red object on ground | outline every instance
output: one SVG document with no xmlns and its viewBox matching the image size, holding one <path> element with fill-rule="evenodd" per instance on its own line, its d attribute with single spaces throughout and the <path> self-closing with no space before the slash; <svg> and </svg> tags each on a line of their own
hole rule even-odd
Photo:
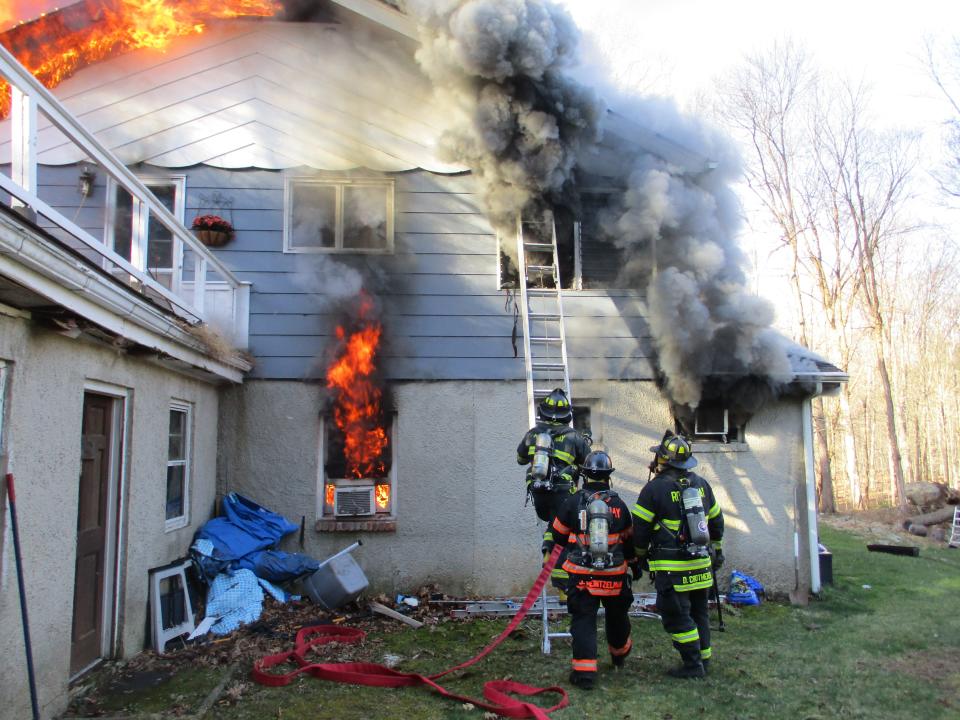
<svg viewBox="0 0 960 720">
<path fill-rule="evenodd" d="M 469 703 L 504 717 L 549 720 L 549 713 L 566 707 L 569 701 L 566 691 L 558 686 L 541 688 L 507 680 L 488 681 L 484 686 L 485 702 L 450 692 L 434 681 L 440 677 L 473 665 L 492 651 L 517 627 L 539 596 L 563 548 L 557 544 L 518 611 L 503 632 L 474 657 L 454 667 L 430 676 L 399 672 L 382 665 L 371 663 L 309 663 L 304 656 L 312 646 L 329 642 L 351 643 L 361 641 L 366 633 L 356 628 L 327 625 L 304 627 L 297 633 L 295 649 L 266 657 L 254 663 L 251 676 L 254 681 L 267 686 L 287 686 L 298 674 L 307 673 L 319 679 L 361 685 L 391 687 L 426 685 L 446 697 Z M 561 700 L 549 709 L 521 700 L 515 696 L 529 697 L 546 693 L 557 693 Z M 286 674 L 270 674 L 267 669 L 292 661 L 299 666 Z"/>
</svg>

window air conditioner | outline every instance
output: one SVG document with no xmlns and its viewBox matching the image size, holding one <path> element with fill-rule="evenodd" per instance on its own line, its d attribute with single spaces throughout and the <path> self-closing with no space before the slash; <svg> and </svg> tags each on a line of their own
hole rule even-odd
<svg viewBox="0 0 960 720">
<path fill-rule="evenodd" d="M 339 487 L 335 490 L 334 503 L 334 515 L 338 517 L 351 516 L 367 516 L 375 514 L 375 488 L 373 484 L 368 486 L 357 486 Z"/>
</svg>

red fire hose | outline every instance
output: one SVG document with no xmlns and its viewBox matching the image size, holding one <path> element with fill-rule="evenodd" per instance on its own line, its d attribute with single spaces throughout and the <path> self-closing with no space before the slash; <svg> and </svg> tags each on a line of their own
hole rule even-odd
<svg viewBox="0 0 960 720">
<path fill-rule="evenodd" d="M 305 656 L 312 646 L 329 642 L 352 643 L 361 641 L 366 634 L 359 629 L 332 625 L 321 625 L 302 628 L 297 634 L 295 649 L 266 657 L 254 663 L 251 675 L 253 680 L 266 686 L 280 686 L 289 684 L 298 674 L 307 673 L 319 679 L 369 686 L 396 687 L 415 685 L 426 685 L 443 696 L 466 702 L 505 717 L 549 720 L 549 713 L 567 707 L 568 701 L 566 691 L 558 686 L 540 688 L 508 680 L 488 681 L 484 686 L 484 695 L 488 703 L 450 692 L 434 681 L 455 671 L 471 666 L 491 652 L 517 627 L 539 596 L 563 548 L 557 544 L 518 611 L 503 632 L 474 657 L 454 667 L 430 676 L 400 672 L 379 664 L 369 663 L 309 663 Z M 555 693 L 560 696 L 560 702 L 549 708 L 543 708 L 535 704 L 519 700 L 516 696 L 529 697 L 545 693 Z M 285 674 L 268 673 L 268 669 L 291 661 L 297 664 L 297 668 Z"/>
</svg>

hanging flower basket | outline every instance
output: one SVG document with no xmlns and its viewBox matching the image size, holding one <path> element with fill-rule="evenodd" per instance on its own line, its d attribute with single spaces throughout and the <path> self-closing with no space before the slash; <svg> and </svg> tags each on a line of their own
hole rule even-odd
<svg viewBox="0 0 960 720">
<path fill-rule="evenodd" d="M 192 228 L 198 239 L 206 246 L 217 247 L 224 245 L 233 238 L 233 228 L 231 223 L 222 217 L 215 215 L 202 215 L 194 218 Z"/>
</svg>

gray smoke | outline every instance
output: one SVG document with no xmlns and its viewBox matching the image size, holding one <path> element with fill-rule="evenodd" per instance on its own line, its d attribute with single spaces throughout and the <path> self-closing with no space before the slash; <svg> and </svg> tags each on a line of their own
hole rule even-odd
<svg viewBox="0 0 960 720">
<path fill-rule="evenodd" d="M 667 394 L 675 405 L 693 409 L 700 403 L 707 377 L 725 395 L 745 392 L 744 378 L 762 379 L 770 390 L 794 378 L 782 337 L 771 329 L 775 313 L 770 303 L 750 292 L 745 283 L 745 260 L 736 242 L 740 221 L 739 203 L 731 188 L 740 168 L 727 140 L 695 119 L 681 116 L 671 104 L 658 100 L 625 99 L 616 106 L 631 110 L 643 125 L 671 135 L 700 161 L 671 162 L 643 151 L 627 140 L 606 139 L 619 157 L 632 157 L 623 192 L 602 214 L 602 230 L 624 254 L 621 282 L 646 291 L 649 322 L 659 368 Z"/>
<path fill-rule="evenodd" d="M 485 208 L 498 229 L 511 230 L 516 215 L 533 204 L 559 200 L 568 188 L 579 149 L 597 139 L 601 105 L 593 92 L 564 73 L 574 57 L 578 33 L 565 10 L 545 0 L 406 0 L 404 7 L 417 21 L 422 45 L 416 57 L 426 75 L 432 80 L 449 124 L 441 139 L 440 149 L 444 159 L 468 165 L 480 182 Z"/>
<path fill-rule="evenodd" d="M 739 221 L 739 205 L 730 187 L 739 170 L 735 155 L 725 139 L 695 119 L 681 115 L 670 102 L 602 92 L 612 108 L 627 119 L 627 133 L 620 121 L 601 139 L 601 130 L 615 118 L 597 98 L 598 76 L 575 80 L 577 32 L 565 11 L 547 0 L 406 0 L 404 7 L 419 23 L 422 45 L 416 59 L 433 82 L 450 124 L 441 141 L 445 159 L 469 165 L 480 182 L 486 207 L 498 229 L 510 231 L 517 213 L 568 202 L 578 175 L 599 175 L 622 192 L 615 193 L 601 217 L 602 232 L 623 252 L 622 282 L 646 292 L 653 350 L 665 393 L 677 408 L 697 408 L 709 378 L 711 393 L 743 394 L 748 384 L 775 388 L 793 378 L 782 338 L 772 330 L 773 308 L 745 288 L 744 259 L 735 242 Z M 677 148 L 677 153 L 651 152 L 645 139 Z"/>
</svg>

